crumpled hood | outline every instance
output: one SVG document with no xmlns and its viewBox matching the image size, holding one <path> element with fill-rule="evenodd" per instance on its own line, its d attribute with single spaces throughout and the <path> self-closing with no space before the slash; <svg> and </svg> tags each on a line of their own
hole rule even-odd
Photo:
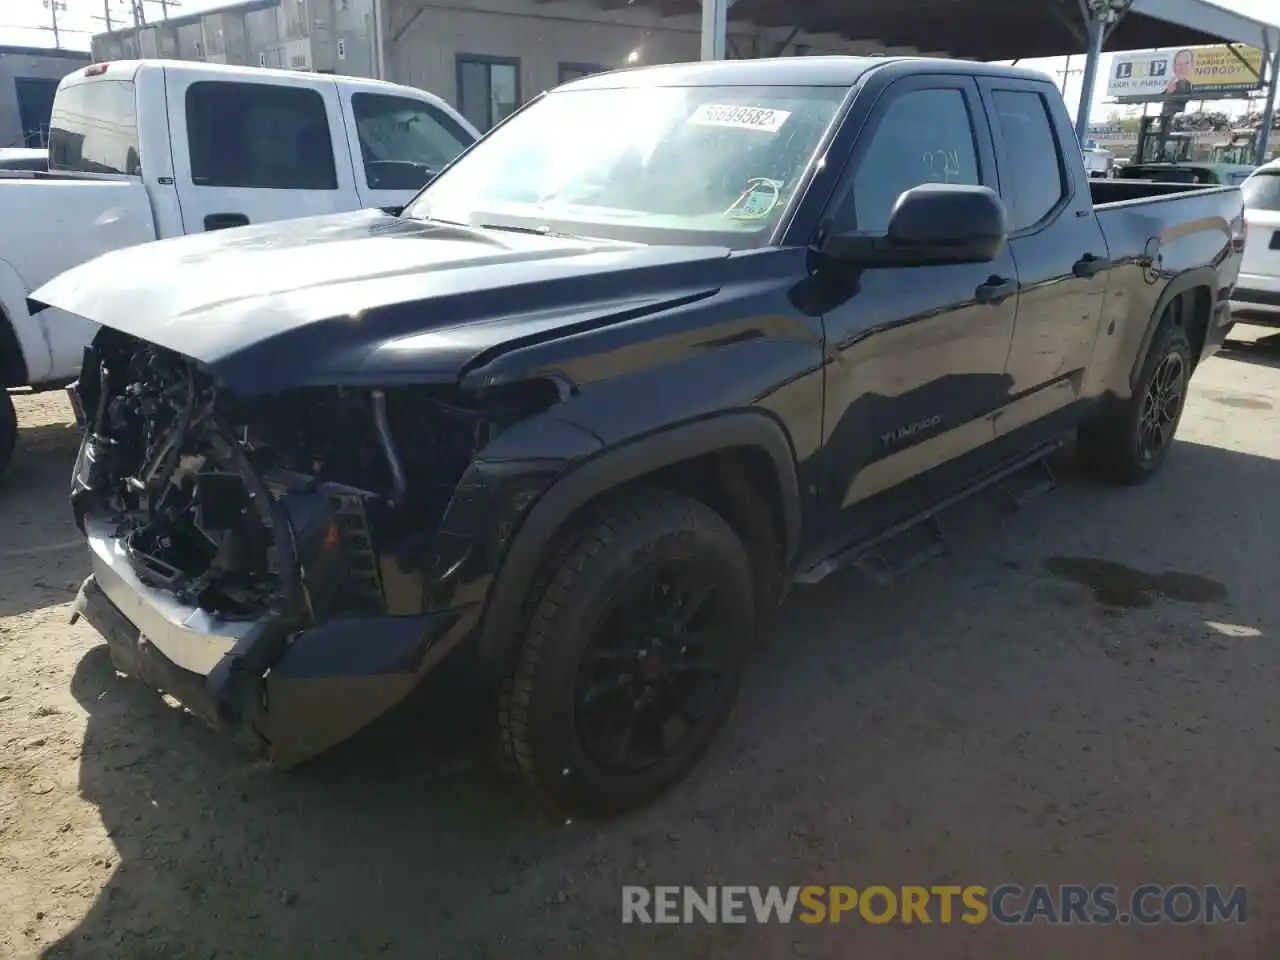
<svg viewBox="0 0 1280 960">
<path fill-rule="evenodd" d="M 59 275 L 30 296 L 33 311 L 49 305 L 197 359 L 238 393 L 249 395 L 302 386 L 454 379 L 481 356 L 514 342 L 523 343 L 657 310 L 715 292 L 729 251 L 719 247 L 649 246 L 478 229 L 392 217 L 374 210 L 299 219 L 150 243 L 115 251 Z"/>
</svg>

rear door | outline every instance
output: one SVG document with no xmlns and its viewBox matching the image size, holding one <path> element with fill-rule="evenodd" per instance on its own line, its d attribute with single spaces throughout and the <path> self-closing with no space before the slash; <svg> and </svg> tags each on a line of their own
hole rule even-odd
<svg viewBox="0 0 1280 960">
<path fill-rule="evenodd" d="M 224 78 L 209 72 L 166 66 L 166 79 L 174 168 L 184 230 L 187 234 L 247 224 L 338 212 L 359 208 L 344 132 L 336 85 L 329 81 L 319 82 L 311 75 L 264 75 L 262 79 Z"/>
<path fill-rule="evenodd" d="M 349 152 L 355 159 L 354 175 L 361 206 L 394 209 L 405 205 L 420 188 L 473 143 L 480 136 L 469 123 L 441 102 L 410 96 L 399 90 L 340 83 L 339 88 Z"/>
<path fill-rule="evenodd" d="M 1052 85 L 1007 78 L 980 80 L 999 159 L 1000 191 L 1010 213 L 1012 231 L 1009 243 L 1019 278 L 1017 322 L 1005 370 L 1015 402 L 997 419 L 997 434 L 1008 433 L 1067 406 L 1081 393 L 1083 373 L 1091 357 L 1103 308 L 1108 252 L 1084 173 L 1074 152 L 1067 156 L 1062 144 L 1075 144 L 1075 136 Z"/>
</svg>

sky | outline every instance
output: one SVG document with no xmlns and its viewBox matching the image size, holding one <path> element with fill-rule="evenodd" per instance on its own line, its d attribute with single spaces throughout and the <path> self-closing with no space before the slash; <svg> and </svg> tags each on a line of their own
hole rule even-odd
<svg viewBox="0 0 1280 960">
<path fill-rule="evenodd" d="M 58 5 L 59 44 L 65 48 L 87 50 L 91 35 L 106 30 L 108 15 L 116 27 L 129 21 L 130 0 L 0 0 L 0 45 L 55 46 L 49 3 Z M 1084 64 L 1083 53 L 1067 63 L 1065 58 L 1058 58 L 1022 61 L 1020 65 L 1051 73 L 1061 88 L 1063 69 L 1075 71 L 1067 75 L 1065 93 L 1068 105 L 1074 113 L 1080 95 L 1081 81 L 1079 70 Z M 160 20 L 166 4 L 171 15 L 184 15 L 227 4 L 228 0 L 143 0 L 148 21 Z M 1275 22 L 1280 19 L 1280 0 L 1217 0 L 1219 6 Z M 1105 82 L 1099 85 L 1091 113 L 1095 120 L 1104 120 L 1112 110 L 1105 103 Z M 1106 76 L 1109 57 L 1105 58 L 1101 75 Z"/>
</svg>

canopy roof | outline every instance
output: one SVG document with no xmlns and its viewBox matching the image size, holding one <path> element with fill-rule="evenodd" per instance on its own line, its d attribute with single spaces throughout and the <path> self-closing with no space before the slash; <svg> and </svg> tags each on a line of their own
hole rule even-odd
<svg viewBox="0 0 1280 960">
<path fill-rule="evenodd" d="M 1081 0 L 828 0 L 733 0 L 727 17 L 748 20 L 760 25 L 802 29 L 808 33 L 830 33 L 855 41 L 874 41 L 886 46 L 944 53 L 961 58 L 990 61 L 1083 54 L 1087 49 L 1087 36 Z M 1280 26 L 1266 24 L 1201 0 L 1135 0 L 1106 39 L 1105 51 L 1116 51 L 1235 42 L 1273 51 L 1280 43 Z M 597 0 L 603 8 L 617 8 L 634 5 L 655 6 L 666 15 L 699 13 L 700 0 Z"/>
</svg>

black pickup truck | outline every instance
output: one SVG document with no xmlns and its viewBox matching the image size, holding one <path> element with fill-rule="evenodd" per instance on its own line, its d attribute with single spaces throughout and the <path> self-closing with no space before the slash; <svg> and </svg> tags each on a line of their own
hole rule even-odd
<svg viewBox="0 0 1280 960">
<path fill-rule="evenodd" d="M 1244 232 L 1239 189 L 1087 180 L 1067 113 L 1051 81 L 1037 73 L 964 62 L 884 58 L 794 58 L 663 66 L 592 76 L 535 99 L 478 142 L 396 216 L 376 211 L 231 230 L 117 251 L 60 276 L 32 298 L 102 323 L 71 396 L 85 427 L 71 498 L 94 565 L 74 608 L 107 638 L 116 664 L 285 766 L 348 737 L 407 695 L 451 652 L 486 670 L 505 754 L 535 793 L 561 810 L 604 815 L 648 800 L 691 768 L 730 710 L 752 629 L 794 582 L 813 582 L 963 496 L 1042 458 L 1074 431 L 1082 464 L 1099 476 L 1124 483 L 1147 479 L 1168 455 L 1194 368 L 1224 337 Z"/>
</svg>

